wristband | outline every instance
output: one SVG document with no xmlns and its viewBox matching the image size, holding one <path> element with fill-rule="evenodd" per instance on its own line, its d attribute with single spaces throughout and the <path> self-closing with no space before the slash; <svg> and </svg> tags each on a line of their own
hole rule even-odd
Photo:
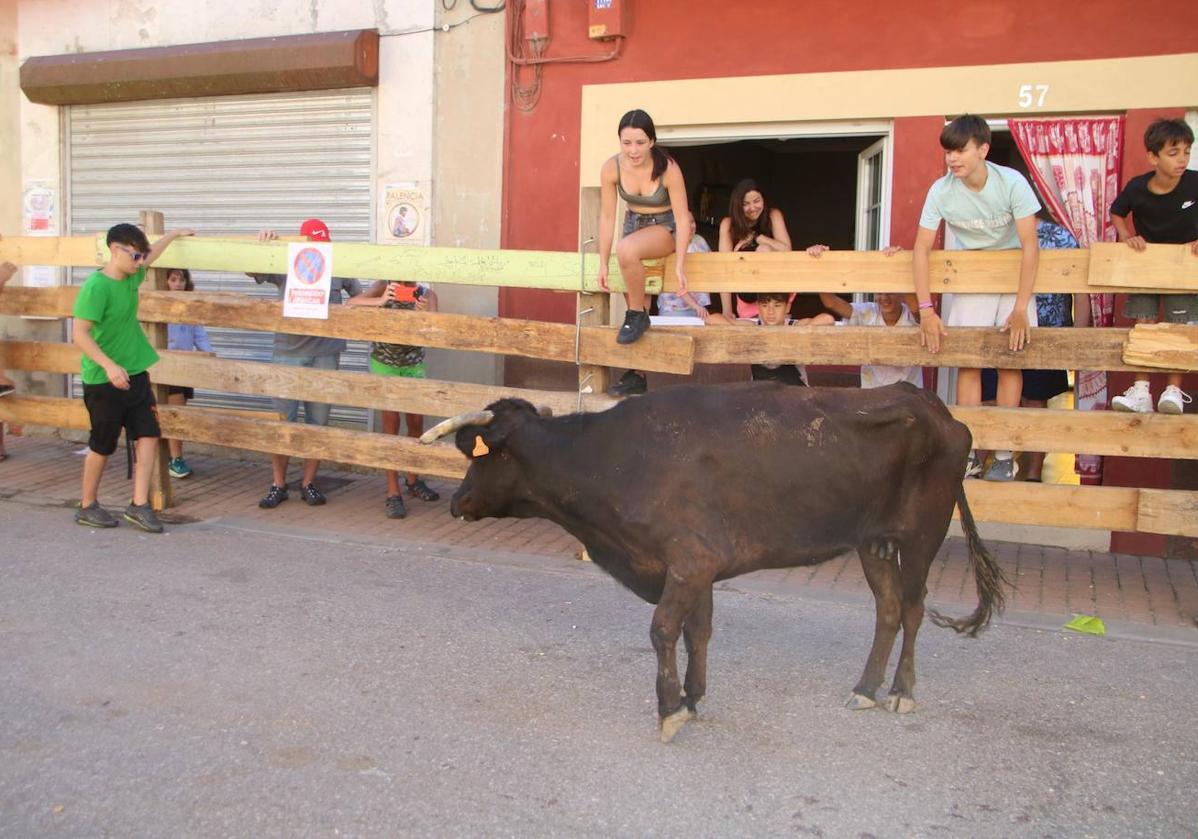
<svg viewBox="0 0 1198 839">
<path fill-rule="evenodd" d="M 918 309 L 921 310 L 934 309 L 934 303 L 930 301 L 925 303 L 918 303 Z"/>
</svg>

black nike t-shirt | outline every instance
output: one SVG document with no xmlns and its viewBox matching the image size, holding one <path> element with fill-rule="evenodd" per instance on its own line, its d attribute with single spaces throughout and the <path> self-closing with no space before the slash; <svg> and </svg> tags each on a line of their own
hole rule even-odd
<svg viewBox="0 0 1198 839">
<path fill-rule="evenodd" d="M 1158 243 L 1184 244 L 1198 240 L 1198 171 L 1186 170 L 1177 185 L 1169 194 L 1156 194 L 1149 190 L 1148 183 L 1154 173 L 1150 172 L 1131 179 L 1113 202 L 1110 209 L 1111 214 L 1125 218 L 1132 214 L 1136 233 L 1149 242 Z"/>
</svg>

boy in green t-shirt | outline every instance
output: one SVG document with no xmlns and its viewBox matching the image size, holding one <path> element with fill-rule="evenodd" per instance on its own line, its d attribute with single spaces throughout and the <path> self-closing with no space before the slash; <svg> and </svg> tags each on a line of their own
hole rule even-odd
<svg viewBox="0 0 1198 839">
<path fill-rule="evenodd" d="M 81 366 L 85 402 L 91 422 L 89 448 L 83 465 L 81 503 L 75 517 L 77 523 L 94 527 L 116 527 L 117 521 L 98 503 L 98 488 L 108 457 L 115 451 L 122 428 L 136 445 L 133 498 L 123 515 L 125 519 L 147 532 L 162 533 L 163 526 L 149 505 L 148 493 L 160 430 L 147 371 L 159 358 L 138 323 L 138 290 L 145 278 L 145 271 L 176 237 L 194 235 L 191 230 L 172 231 L 161 237 L 151 248 L 144 232 L 135 225 L 124 223 L 112 227 L 106 235 L 111 257 L 103 268 L 93 273 L 80 289 L 73 308 L 73 339 L 84 355 Z"/>
</svg>

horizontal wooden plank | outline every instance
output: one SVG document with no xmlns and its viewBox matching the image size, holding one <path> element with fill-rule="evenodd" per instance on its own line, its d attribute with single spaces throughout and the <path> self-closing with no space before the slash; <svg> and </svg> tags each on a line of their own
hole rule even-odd
<svg viewBox="0 0 1198 839">
<path fill-rule="evenodd" d="M 327 320 L 282 317 L 280 302 L 229 293 L 174 292 L 142 290 L 139 317 L 146 322 L 200 324 L 265 331 L 377 341 L 574 362 L 577 356 L 585 363 L 685 374 L 693 371 L 694 339 L 676 332 L 655 329 L 633 345 L 617 345 L 615 327 L 584 327 L 578 337 L 574 325 L 524 320 L 474 317 L 465 315 L 392 310 L 371 307 L 331 306 Z M 69 317 L 77 287 L 43 288 L 8 288 L 0 297 L 0 314 Z"/>
<path fill-rule="evenodd" d="M 1172 490 L 1140 489 L 1138 497 L 1136 530 L 1143 532 L 1192 537 L 1196 535 L 1195 531 L 1198 525 L 1198 492 Z"/>
<path fill-rule="evenodd" d="M 1124 243 L 1103 243 L 1094 243 L 1090 250 L 1089 281 L 1095 285 L 1118 287 L 1120 291 L 1133 290 L 1144 285 L 1192 293 L 1198 292 L 1198 256 L 1193 253 L 1188 245 L 1149 244 L 1145 250 L 1137 252 Z"/>
<path fill-rule="evenodd" d="M 965 486 L 970 508 L 976 520 L 1014 524 L 1105 530 L 1136 531 L 1138 525 L 1137 510 L 1138 488 L 1081 486 L 1039 485 L 1019 482 L 1003 483 L 967 479 Z M 1192 521 L 1189 528 L 1198 536 L 1198 521 Z"/>
<path fill-rule="evenodd" d="M 1009 351 L 1006 335 L 990 328 L 952 328 L 936 356 L 919 347 L 916 328 L 836 327 L 658 327 L 632 346 L 616 345 L 613 328 L 583 327 L 579 349 L 582 363 L 686 374 L 697 363 L 913 364 L 923 366 L 1146 371 L 1154 369 L 1126 363 L 1123 358 L 1127 328 L 1081 329 L 1035 329 L 1031 343 L 1019 353 Z M 140 314 L 147 321 L 183 323 L 385 341 L 455 349 L 574 361 L 575 328 L 568 324 L 333 306 L 328 320 L 282 318 L 279 303 L 225 293 L 181 293 L 145 291 Z M 0 298 L 0 314 L 62 316 L 69 314 L 77 289 L 10 288 Z"/>
<path fill-rule="evenodd" d="M 579 399 L 576 393 L 503 387 L 425 379 L 386 377 L 344 370 L 333 371 L 215 358 L 195 352 L 160 351 L 161 360 L 149 370 L 154 383 L 195 387 L 224 392 L 263 395 L 357 407 L 441 416 L 477 410 L 500 398 L 519 398 L 550 409 L 557 415 L 579 411 Z M 73 374 L 79 370 L 81 353 L 74 345 L 58 343 L 0 341 L 0 369 L 31 370 Z M 586 394 L 582 396 L 581 410 L 600 411 L 615 405 L 616 400 L 604 394 Z"/>
<path fill-rule="evenodd" d="M 994 328 L 952 327 L 935 356 L 919 346 L 919 329 L 912 327 L 791 326 L 781 327 L 704 326 L 700 327 L 668 327 L 672 331 L 688 334 L 696 339 L 695 358 L 696 363 L 725 363 L 888 364 L 939 367 L 999 367 L 1011 369 L 1069 369 L 1123 371 L 1146 370 L 1123 361 L 1123 346 L 1128 330 L 1124 328 L 1067 329 L 1035 328 L 1030 344 L 1019 353 L 1009 350 L 1008 336 Z"/>
<path fill-rule="evenodd" d="M 969 427 L 978 448 L 1156 458 L 1198 459 L 1198 415 L 1177 416 L 1099 411 L 954 406 L 950 408 L 954 416 Z"/>
<path fill-rule="evenodd" d="M 341 405 L 445 416 L 480 408 L 502 397 L 521 398 L 550 408 L 559 415 L 580 409 L 576 393 L 513 388 L 432 380 L 390 378 L 348 371 L 326 371 L 215 358 L 196 353 L 163 351 L 161 361 L 150 370 L 157 383 L 205 388 L 219 391 L 328 402 Z M 978 447 L 1139 457 L 1198 458 L 1198 416 L 1171 416 L 1024 408 L 952 407 L 953 415 L 969 426 Z M 66 373 L 79 370 L 80 351 L 72 345 L 57 343 L 0 341 L 0 368 Z M 585 394 L 581 410 L 596 411 L 611 407 L 617 401 L 604 394 Z"/>
<path fill-rule="evenodd" d="M 464 477 L 467 460 L 450 444 L 424 445 L 412 438 L 285 422 L 221 409 L 159 405 L 158 414 L 164 437 L 260 452 L 284 454 L 376 468 L 406 470 L 452 478 Z M 33 396 L 10 396 L 0 401 L 0 421 L 62 428 L 89 429 L 88 415 L 81 400 Z"/>
<path fill-rule="evenodd" d="M 1182 371 L 1198 371 L 1198 326 L 1164 323 L 1160 324 L 1138 324 L 1130 330 L 1123 352 L 1124 362 L 1150 367 Z"/>
<path fill-rule="evenodd" d="M 324 428 L 237 415 L 222 410 L 163 405 L 159 409 L 164 435 L 184 440 L 377 468 L 408 470 L 451 478 L 462 478 L 468 463 L 451 444 L 424 446 L 410 438 L 333 428 Z M 1134 488 L 1048 485 L 967 481 L 965 487 L 972 511 L 978 521 L 1198 536 L 1198 493 L 1172 490 L 1142 490 Z M 53 397 L 13 396 L 0 400 L 0 421 L 68 428 L 88 428 L 87 415 L 81 401 Z"/>
<path fill-rule="evenodd" d="M 597 291 L 598 255 L 571 252 L 471 249 L 359 243 L 333 243 L 334 270 L 338 275 L 366 279 L 407 279 L 441 283 L 575 291 Z M 719 253 L 687 255 L 686 270 L 691 287 L 697 291 L 902 292 L 914 290 L 910 251 L 888 257 L 878 252 L 832 251 L 814 259 L 801 250 L 787 253 Z M 1106 244 L 1099 279 L 1091 275 L 1091 258 L 1089 250 L 1042 250 L 1036 288 L 1042 292 L 1124 292 L 1133 281 L 1143 290 L 1198 289 L 1193 266 L 1168 253 L 1183 246 L 1155 245 L 1147 251 L 1149 263 L 1125 246 Z M 191 237 L 175 241 L 158 260 L 158 267 L 186 267 L 195 270 L 286 274 L 287 242 L 261 243 L 240 238 Z M 930 262 L 933 293 L 1014 291 L 1018 283 L 1019 251 L 934 251 Z M 24 265 L 102 265 L 108 253 L 101 237 L 5 237 L 0 240 L 0 259 Z M 647 262 L 650 291 L 675 290 L 674 257 Z M 624 290 L 615 256 L 608 267 L 614 291 Z"/>
</svg>

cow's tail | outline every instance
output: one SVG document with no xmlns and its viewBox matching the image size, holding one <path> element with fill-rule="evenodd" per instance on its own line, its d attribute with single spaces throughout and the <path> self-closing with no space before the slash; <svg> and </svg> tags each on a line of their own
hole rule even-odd
<svg viewBox="0 0 1198 839">
<path fill-rule="evenodd" d="M 969 563 L 973 570 L 979 598 L 978 605 L 972 614 L 964 618 L 952 619 L 933 610 L 929 611 L 930 620 L 937 626 L 950 628 L 959 633 L 974 637 L 989 624 L 991 617 L 996 613 L 1001 614 L 1005 607 L 1005 595 L 1002 587 L 1012 585 L 979 536 L 976 525 L 968 504 L 963 483 L 958 490 L 957 505 L 960 510 L 962 528 L 966 537 L 968 547 Z"/>
</svg>

